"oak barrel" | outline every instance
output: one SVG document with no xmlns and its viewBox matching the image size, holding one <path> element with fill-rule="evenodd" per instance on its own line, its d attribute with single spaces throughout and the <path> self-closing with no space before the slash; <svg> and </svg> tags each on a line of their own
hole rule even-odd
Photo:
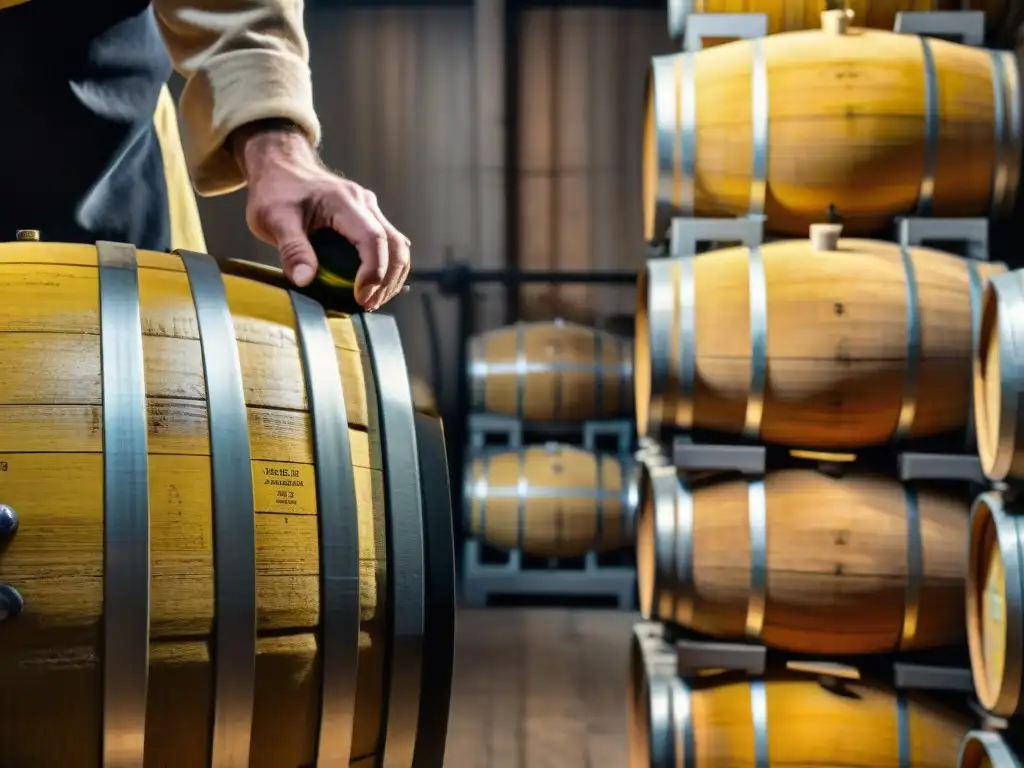
<svg viewBox="0 0 1024 768">
<path fill-rule="evenodd" d="M 894 28 L 897 13 L 904 11 L 958 11 L 967 10 L 984 12 L 988 37 L 994 43 L 1001 45 L 1012 43 L 1016 32 L 1022 23 L 1022 6 L 1012 0 L 847 0 L 846 7 L 854 11 L 859 23 L 870 28 L 890 30 Z M 821 0 L 742 0 L 738 3 L 734 0 L 668 0 L 669 33 L 674 38 L 682 38 L 686 31 L 687 23 L 692 13 L 761 13 L 767 16 L 767 34 L 771 35 L 785 32 L 816 28 L 825 3 Z"/>
<path fill-rule="evenodd" d="M 632 544 L 634 517 L 637 504 L 637 465 L 631 458 L 583 450 L 560 444 L 548 444 L 543 446 L 532 446 L 513 451 L 488 453 L 474 460 L 468 469 L 465 485 L 466 530 L 488 544 L 505 549 L 518 549 L 530 556 L 569 557 L 618 549 Z"/>
<path fill-rule="evenodd" d="M 286 768 L 317 764 L 439 764 L 443 746 L 420 735 L 425 709 L 447 712 L 446 688 L 435 680 L 453 643 L 447 627 L 424 614 L 442 604 L 453 567 L 450 532 L 429 534 L 433 515 L 449 513 L 446 471 L 421 461 L 443 453 L 439 427 L 429 447 L 416 424 L 402 349 L 395 322 L 386 316 L 335 316 L 301 294 L 221 272 L 218 261 L 199 253 L 160 254 L 113 242 L 91 245 L 23 242 L 0 245 L 0 504 L 0 529 L 6 534 L 0 554 L 0 679 L 0 764 L 29 768 L 241 765 Z"/>
<path fill-rule="evenodd" d="M 727 638 L 751 638 L 772 647 L 804 653 L 855 654 L 917 649 L 963 642 L 964 635 L 963 601 L 966 558 L 964 550 L 968 504 L 960 497 L 855 471 L 836 478 L 808 468 L 772 471 L 764 479 L 732 480 L 688 486 L 671 467 L 647 468 L 642 480 L 636 544 L 641 613 L 653 619 L 681 624 L 699 632 Z"/>
<path fill-rule="evenodd" d="M 1018 351 L 1024 343 L 1024 329 L 1020 317 L 1024 304 L 1024 271 L 1018 270 L 993 277 L 983 296 L 980 328 L 973 368 L 973 391 L 974 419 L 978 449 L 983 471 L 988 478 L 996 481 L 1024 476 L 1024 421 L 1019 414 L 1024 404 L 1024 377 L 1018 372 L 1023 358 Z"/>
<path fill-rule="evenodd" d="M 766 216 L 766 230 L 783 235 L 803 234 L 809 224 L 823 221 L 831 205 L 843 217 L 849 234 L 870 235 L 886 231 L 895 215 L 1001 217 L 1011 213 L 1019 184 L 1022 130 L 1020 74 L 1012 51 L 990 51 L 931 38 L 852 28 L 844 35 L 815 30 L 787 33 L 654 58 L 649 69 L 643 135 L 643 217 L 648 241 L 664 240 L 673 217 Z"/>
<path fill-rule="evenodd" d="M 858 239 L 819 242 L 817 227 L 814 240 L 778 241 L 755 248 L 729 248 L 696 256 L 650 260 L 639 281 L 634 366 L 637 425 L 642 435 L 673 428 L 697 428 L 743 434 L 749 438 L 792 446 L 828 448 L 860 447 L 951 431 L 964 426 L 969 416 L 972 351 L 986 278 L 1006 266 L 962 259 L 933 249 Z"/>
<path fill-rule="evenodd" d="M 924 698 L 893 691 L 867 683 L 842 680 L 834 687 L 822 686 L 817 679 L 791 673 L 766 680 L 730 677 L 716 684 L 713 678 L 695 685 L 675 675 L 675 652 L 644 623 L 635 628 L 631 651 L 630 710 L 630 768 L 716 768 L 720 766 L 842 766 L 852 768 L 952 768 L 961 739 L 971 726 L 969 718 Z"/>
<path fill-rule="evenodd" d="M 957 768 L 1021 768 L 1022 764 L 1005 738 L 1005 734 L 978 730 L 969 732 L 964 738 L 961 746 L 957 764 Z"/>
<path fill-rule="evenodd" d="M 632 416 L 632 406 L 629 393 L 632 386 L 632 349 L 629 341 L 594 328 L 559 320 L 551 322 L 520 323 L 481 334 L 470 340 L 468 370 L 472 410 L 512 416 L 527 421 L 554 422 L 574 422 L 596 419 Z"/>
<path fill-rule="evenodd" d="M 1019 503 L 1005 501 L 999 493 L 984 493 L 974 501 L 969 525 L 966 606 L 967 629 L 975 691 L 979 701 L 988 711 L 1002 717 L 1024 713 L 1022 694 L 1024 687 L 1024 593 L 1021 549 L 1024 530 Z"/>
</svg>

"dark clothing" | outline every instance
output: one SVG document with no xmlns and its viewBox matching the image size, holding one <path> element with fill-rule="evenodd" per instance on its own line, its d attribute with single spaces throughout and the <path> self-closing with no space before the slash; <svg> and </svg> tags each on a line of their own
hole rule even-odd
<svg viewBox="0 0 1024 768">
<path fill-rule="evenodd" d="M 0 70 L 7 74 L 0 93 L 2 116 L 0 123 L 0 241 L 13 239 L 17 229 L 37 229 L 47 241 L 91 243 L 101 239 L 132 243 L 142 248 L 165 251 L 170 248 L 170 225 L 162 156 L 152 121 L 158 96 L 172 69 L 148 0 L 34 0 L 0 11 Z"/>
</svg>

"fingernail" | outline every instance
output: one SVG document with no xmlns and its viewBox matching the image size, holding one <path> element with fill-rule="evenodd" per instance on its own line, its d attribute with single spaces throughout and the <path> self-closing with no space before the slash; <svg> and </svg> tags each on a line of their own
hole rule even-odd
<svg viewBox="0 0 1024 768">
<path fill-rule="evenodd" d="M 406 245 L 411 246 L 411 241 L 408 237 L 404 237 L 403 235 Z"/>
<path fill-rule="evenodd" d="M 303 287 L 309 284 L 313 279 L 315 275 L 315 271 L 309 264 L 299 264 L 294 269 L 292 273 L 292 279 L 298 287 Z"/>
</svg>

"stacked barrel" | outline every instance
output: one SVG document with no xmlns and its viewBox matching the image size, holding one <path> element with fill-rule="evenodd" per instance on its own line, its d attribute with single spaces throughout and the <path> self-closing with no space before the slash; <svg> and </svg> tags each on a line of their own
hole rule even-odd
<svg viewBox="0 0 1024 768">
<path fill-rule="evenodd" d="M 597 329 L 562 321 L 517 324 L 480 335 L 469 340 L 467 372 L 472 413 L 494 415 L 508 427 L 507 435 L 517 435 L 498 447 L 483 446 L 471 455 L 466 468 L 464 529 L 469 536 L 496 549 L 518 552 L 527 557 L 570 558 L 631 546 L 636 492 L 631 436 L 614 451 L 599 451 L 594 443 L 579 440 L 585 424 L 598 424 L 628 417 L 632 409 L 632 349 L 628 341 Z"/>
<path fill-rule="evenodd" d="M 653 60 L 648 81 L 643 162 L 645 236 L 670 254 L 650 261 L 639 281 L 634 373 L 638 433 L 644 437 L 636 540 L 642 622 L 634 628 L 630 720 L 632 768 L 686 765 L 1017 766 L 1012 738 L 989 730 L 1024 710 L 1024 544 L 1016 529 L 1014 476 L 1024 477 L 1024 446 L 1016 453 L 1017 401 L 1024 392 L 1024 373 L 1017 375 L 1016 330 L 1024 366 L 1024 275 L 987 261 L 984 220 L 1005 217 L 1016 206 L 1024 128 L 1020 75 L 1012 53 L 884 30 L 901 11 L 955 10 L 912 2 L 862 2 L 828 10 L 812 3 L 747 0 L 742 10 L 765 15 L 765 37 L 714 44 Z M 1020 23 L 1021 4 L 990 2 L 984 8 L 991 44 L 1007 43 Z M 669 5 L 676 35 L 701 14 L 734 10 L 702 1 Z M 927 246 L 910 234 L 923 220 L 936 240 L 972 243 L 963 256 Z M 981 480 L 976 443 L 987 478 L 1006 484 L 970 503 Z M 986 712 L 981 732 L 969 705 L 975 695 Z"/>
</svg>

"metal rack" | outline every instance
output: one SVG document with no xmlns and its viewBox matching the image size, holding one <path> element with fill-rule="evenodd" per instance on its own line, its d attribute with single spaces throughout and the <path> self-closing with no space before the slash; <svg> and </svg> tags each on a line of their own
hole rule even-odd
<svg viewBox="0 0 1024 768">
<path fill-rule="evenodd" d="M 483 543 L 474 538 L 466 538 L 463 544 L 463 594 L 468 606 L 485 607 L 493 597 L 514 595 L 579 596 L 612 598 L 619 609 L 626 610 L 634 607 L 636 572 L 632 565 L 607 564 L 593 551 L 586 553 L 581 568 L 566 567 L 566 563 L 556 558 L 547 558 L 543 567 L 529 567 L 519 549 L 508 550 L 504 563 L 485 563 Z M 628 460 L 633 439 L 633 423 L 627 420 L 588 421 L 578 425 L 531 425 L 511 417 L 480 413 L 470 414 L 467 427 L 472 458 L 494 450 L 516 450 L 524 447 L 524 434 L 539 427 L 545 434 L 580 444 L 587 451 L 598 451 L 604 439 L 609 439 L 614 447 L 611 451 Z M 463 478 L 464 517 L 470 510 L 470 478 Z"/>
</svg>

